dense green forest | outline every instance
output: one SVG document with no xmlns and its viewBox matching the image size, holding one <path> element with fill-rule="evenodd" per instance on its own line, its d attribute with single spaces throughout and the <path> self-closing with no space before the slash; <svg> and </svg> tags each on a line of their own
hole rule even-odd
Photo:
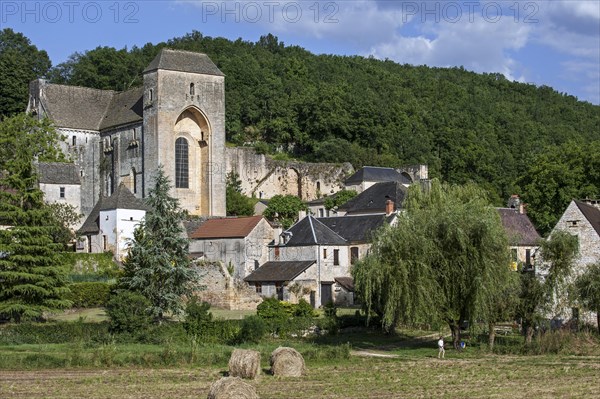
<svg viewBox="0 0 600 399">
<path fill-rule="evenodd" d="M 263 152 L 283 152 L 292 157 L 310 161 L 331 162 L 350 161 L 356 168 L 363 165 L 396 166 L 420 163 L 428 163 L 431 175 L 452 183 L 475 182 L 487 190 L 494 204 L 501 205 L 510 194 L 520 193 L 529 204 L 530 215 L 543 233 L 550 229 L 571 198 L 600 197 L 600 107 L 557 92 L 549 87 L 508 81 L 502 74 L 477 74 L 461 68 L 434 68 L 423 66 L 401 65 L 392 61 L 356 56 L 315 55 L 298 46 L 287 46 L 272 35 L 262 36 L 258 42 L 207 37 L 197 31 L 165 42 L 124 49 L 101 47 L 82 53 L 74 53 L 66 62 L 49 69 L 46 75 L 52 82 L 119 90 L 125 90 L 142 84 L 142 71 L 163 46 L 207 53 L 226 76 L 226 121 L 227 141 L 239 145 L 256 145 Z"/>
</svg>

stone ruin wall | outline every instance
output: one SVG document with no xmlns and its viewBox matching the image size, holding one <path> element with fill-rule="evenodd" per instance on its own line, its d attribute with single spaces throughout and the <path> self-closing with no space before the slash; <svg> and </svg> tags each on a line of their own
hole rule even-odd
<svg viewBox="0 0 600 399">
<path fill-rule="evenodd" d="M 256 310 L 256 307 L 261 303 L 262 299 L 256 292 L 243 281 L 232 278 L 222 262 L 215 262 L 197 261 L 196 264 L 200 271 L 201 276 L 199 283 L 201 289 L 193 293 L 200 301 L 208 302 L 212 307 L 231 310 Z"/>
<path fill-rule="evenodd" d="M 254 148 L 236 147 L 226 149 L 226 173 L 236 172 L 242 182 L 242 190 L 245 195 L 268 199 L 278 194 L 290 194 L 298 196 L 305 201 L 310 201 L 321 197 L 330 195 L 344 188 L 343 181 L 355 171 L 349 163 L 338 164 L 328 163 L 311 163 L 296 161 L 278 161 L 261 154 L 256 154 Z"/>
</svg>

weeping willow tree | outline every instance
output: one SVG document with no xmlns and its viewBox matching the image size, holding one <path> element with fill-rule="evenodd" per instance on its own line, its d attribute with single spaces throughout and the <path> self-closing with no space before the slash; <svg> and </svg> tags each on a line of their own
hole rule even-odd
<svg viewBox="0 0 600 399">
<path fill-rule="evenodd" d="M 428 191 L 415 184 L 410 188 L 404 203 L 404 211 L 399 217 L 397 225 L 382 230 L 376 237 L 370 254 L 353 269 L 356 291 L 368 310 L 376 312 L 381 316 L 384 329 L 391 330 L 400 323 L 409 324 L 438 321 L 447 322 L 452 332 L 454 346 L 458 349 L 460 341 L 460 326 L 464 321 L 487 320 L 492 311 L 490 303 L 498 297 L 499 291 L 510 277 L 508 242 L 497 211 L 489 205 L 484 192 L 474 185 L 457 186 L 443 185 L 434 179 Z"/>
</svg>

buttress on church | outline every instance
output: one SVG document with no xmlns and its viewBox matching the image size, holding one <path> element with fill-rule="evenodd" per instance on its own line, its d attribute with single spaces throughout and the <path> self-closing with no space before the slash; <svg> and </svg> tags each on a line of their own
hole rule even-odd
<svg viewBox="0 0 600 399">
<path fill-rule="evenodd" d="M 119 242 L 118 237 L 109 237 L 112 228 L 106 225 L 104 234 L 100 234 L 100 224 L 114 218 L 112 232 L 132 230 L 143 214 L 130 213 L 119 214 L 118 210 L 145 210 L 142 201 L 153 187 L 153 179 L 160 164 L 173 185 L 171 195 L 179 200 L 181 208 L 192 215 L 213 216 L 225 216 L 225 120 L 224 75 L 206 54 L 166 49 L 162 49 L 143 72 L 143 86 L 121 92 L 55 84 L 39 79 L 30 83 L 28 112 L 41 117 L 47 116 L 66 140 L 61 143 L 62 150 L 73 160 L 68 164 L 39 164 L 40 187 L 50 203 L 60 199 L 74 206 L 78 212 L 84 215 L 79 231 L 85 239 L 78 244 L 80 251 L 99 252 L 107 249 L 107 242 Z M 117 222 L 130 223 L 129 227 L 115 228 Z"/>
</svg>

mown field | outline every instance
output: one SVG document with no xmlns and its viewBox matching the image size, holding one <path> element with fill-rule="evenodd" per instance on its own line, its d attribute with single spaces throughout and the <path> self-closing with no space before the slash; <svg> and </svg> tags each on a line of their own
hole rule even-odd
<svg viewBox="0 0 600 399">
<path fill-rule="evenodd" d="M 355 357 L 334 363 L 324 362 L 308 362 L 308 372 L 303 378 L 275 378 L 265 373 L 252 383 L 262 398 L 493 398 L 595 398 L 600 387 L 600 356 L 508 356 L 492 355 L 475 358 L 462 358 L 448 350 L 449 359 L 439 360 L 434 357 L 413 357 L 387 358 Z M 132 368 L 78 369 L 61 369 L 0 371 L 0 398 L 84 398 L 89 399 L 112 398 L 205 398 L 211 383 L 221 377 L 226 370 L 223 366 L 156 369 Z"/>
</svg>

